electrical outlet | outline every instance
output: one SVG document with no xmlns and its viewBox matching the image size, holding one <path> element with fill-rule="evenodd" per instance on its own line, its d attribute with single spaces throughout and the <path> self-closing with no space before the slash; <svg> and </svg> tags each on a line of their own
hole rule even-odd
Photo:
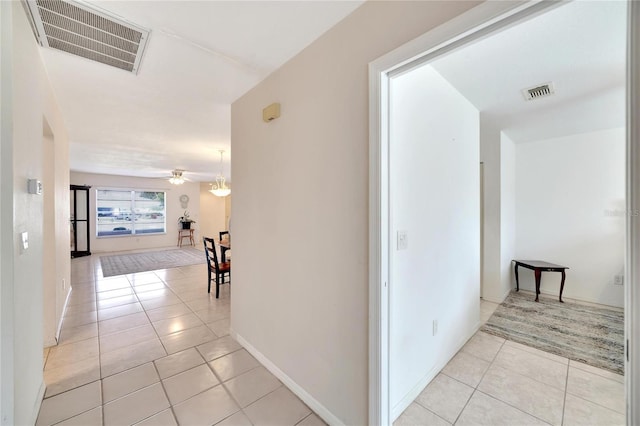
<svg viewBox="0 0 640 426">
<path fill-rule="evenodd" d="M 397 250 L 406 250 L 408 247 L 408 240 L 407 231 L 398 231 L 397 234 Z"/>
<path fill-rule="evenodd" d="M 624 275 L 615 275 L 614 278 L 614 285 L 623 285 L 624 283 Z"/>
<path fill-rule="evenodd" d="M 438 331 L 438 322 L 437 320 L 433 320 L 433 336 L 437 336 L 436 335 Z"/>
</svg>

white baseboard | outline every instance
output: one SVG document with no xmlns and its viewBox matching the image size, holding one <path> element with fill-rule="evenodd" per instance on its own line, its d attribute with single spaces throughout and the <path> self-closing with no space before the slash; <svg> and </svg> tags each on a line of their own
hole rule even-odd
<svg viewBox="0 0 640 426">
<path fill-rule="evenodd" d="M 419 381 L 397 404 L 391 408 L 391 418 L 394 422 L 398 418 L 426 387 L 437 375 L 444 366 L 438 368 L 437 364 L 423 376 Z"/>
<path fill-rule="evenodd" d="M 56 344 L 59 340 L 60 335 L 64 317 L 65 317 L 66 311 L 71 293 L 73 288 L 70 285 L 66 296 L 65 301 L 63 305 L 62 313 L 59 320 L 55 336 Z"/>
<path fill-rule="evenodd" d="M 46 388 L 46 386 L 44 380 L 41 383 L 33 408 L 31 416 L 31 421 L 29 424 L 35 425 L 36 423 L 44 396 Z"/>
<path fill-rule="evenodd" d="M 344 426 L 344 423 L 323 405 L 312 396 L 302 387 L 281 370 L 270 360 L 252 345 L 248 341 L 231 329 L 230 334 L 253 356 L 268 370 L 282 382 L 288 388 L 316 413 L 324 421 L 328 424 L 334 426 Z"/>
<path fill-rule="evenodd" d="M 505 301 L 508 296 L 515 287 L 509 287 L 503 294 L 501 300 L 497 303 L 501 303 Z"/>
<path fill-rule="evenodd" d="M 435 364 L 420 380 L 395 406 L 391 408 L 391 418 L 393 422 L 401 415 L 426 387 L 439 373 L 447 364 L 460 350 L 466 343 L 479 329 L 481 324 L 478 321 L 473 328 L 471 333 L 459 342 L 452 354 Z"/>
</svg>

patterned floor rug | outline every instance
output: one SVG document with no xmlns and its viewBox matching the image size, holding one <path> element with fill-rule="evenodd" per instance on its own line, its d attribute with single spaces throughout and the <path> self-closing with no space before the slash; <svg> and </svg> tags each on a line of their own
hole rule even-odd
<svg viewBox="0 0 640 426">
<path fill-rule="evenodd" d="M 160 269 L 165 269 L 197 264 L 201 264 L 206 262 L 205 256 L 204 252 L 193 248 L 182 248 L 175 249 L 118 255 L 104 256 L 100 256 L 101 265 L 104 277 L 148 271 Z"/>
<path fill-rule="evenodd" d="M 561 303 L 554 298 L 540 296 L 540 302 L 536 303 L 534 294 L 523 292 L 512 292 L 502 304 L 498 306 L 491 318 L 481 329 L 482 331 L 535 348 L 620 374 L 624 374 L 624 311 L 612 308 L 599 307 L 567 301 Z"/>
</svg>

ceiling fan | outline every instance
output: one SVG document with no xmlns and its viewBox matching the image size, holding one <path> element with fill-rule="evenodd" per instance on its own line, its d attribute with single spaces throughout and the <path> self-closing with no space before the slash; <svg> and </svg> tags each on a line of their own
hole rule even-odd
<svg viewBox="0 0 640 426">
<path fill-rule="evenodd" d="M 171 184 L 176 185 L 182 185 L 185 181 L 186 180 L 183 174 L 186 170 L 177 169 L 173 169 L 175 170 L 171 171 L 172 176 L 168 179 Z"/>
</svg>

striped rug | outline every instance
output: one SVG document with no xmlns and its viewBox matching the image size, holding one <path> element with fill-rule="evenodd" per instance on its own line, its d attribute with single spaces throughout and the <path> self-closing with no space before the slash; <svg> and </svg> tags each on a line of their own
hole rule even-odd
<svg viewBox="0 0 640 426">
<path fill-rule="evenodd" d="M 183 266 L 206 263 L 205 252 L 190 247 L 188 248 L 180 248 L 167 250 L 125 254 L 120 255 L 100 256 L 100 260 L 103 274 L 104 277 L 163 269 L 173 268 Z"/>
<path fill-rule="evenodd" d="M 496 310 L 490 319 L 481 329 L 482 331 L 535 348 L 620 374 L 624 374 L 624 312 L 620 309 L 595 306 L 569 301 L 561 303 L 555 298 L 540 295 L 540 302 L 534 302 L 535 295 L 527 292 L 511 292 L 507 299 Z"/>
</svg>

